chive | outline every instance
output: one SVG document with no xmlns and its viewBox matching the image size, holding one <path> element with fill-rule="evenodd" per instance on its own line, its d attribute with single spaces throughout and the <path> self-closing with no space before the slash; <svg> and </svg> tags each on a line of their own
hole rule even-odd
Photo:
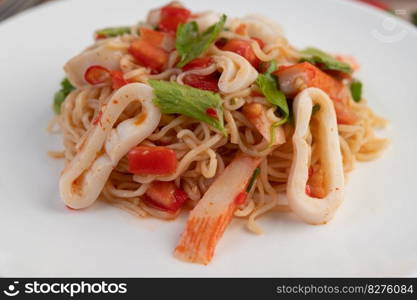
<svg viewBox="0 0 417 300">
<path fill-rule="evenodd" d="M 356 80 L 354 80 L 350 85 L 350 89 L 352 96 L 353 100 L 356 102 L 360 102 L 362 97 L 362 84 L 360 81 Z"/>
<path fill-rule="evenodd" d="M 249 183 L 247 187 L 246 192 L 249 193 L 253 187 L 256 181 L 256 180 L 260 173 L 260 168 L 256 168 L 254 171 Z"/>
</svg>

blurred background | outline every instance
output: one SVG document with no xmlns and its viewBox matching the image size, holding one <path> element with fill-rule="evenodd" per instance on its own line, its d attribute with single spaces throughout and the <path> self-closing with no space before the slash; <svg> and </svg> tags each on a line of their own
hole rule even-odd
<svg viewBox="0 0 417 300">
<path fill-rule="evenodd" d="M 353 1 L 358 1 L 363 2 L 378 8 L 392 13 L 411 22 L 417 26 L 417 0 L 350 0 Z M 40 4 L 47 2 L 56 1 L 60 0 L 0 0 L 0 22 L 12 16 L 25 10 Z"/>
</svg>

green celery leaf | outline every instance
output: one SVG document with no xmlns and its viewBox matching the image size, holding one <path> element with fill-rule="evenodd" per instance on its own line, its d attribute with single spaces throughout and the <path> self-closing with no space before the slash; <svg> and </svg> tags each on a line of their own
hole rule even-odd
<svg viewBox="0 0 417 300">
<path fill-rule="evenodd" d="M 56 114 L 60 114 L 61 106 L 68 94 L 76 88 L 71 84 L 67 78 L 64 78 L 61 82 L 61 89 L 55 93 L 54 98 L 53 105 L 53 109 Z"/>
<path fill-rule="evenodd" d="M 220 95 L 212 92 L 195 88 L 185 85 L 181 85 L 175 82 L 171 82 L 160 80 L 150 80 L 148 81 L 154 90 L 155 97 L 153 101 L 160 109 L 162 113 L 169 114 L 180 114 L 199 120 L 208 124 L 217 129 L 225 135 L 228 135 L 224 125 L 223 108 L 222 108 Z M 213 117 L 206 110 L 211 109 L 216 112 L 217 117 Z"/>
<path fill-rule="evenodd" d="M 301 61 L 306 61 L 312 64 L 316 65 L 320 68 L 324 70 L 330 70 L 339 71 L 345 73 L 352 73 L 352 69 L 349 64 L 339 61 L 332 56 L 318 49 L 314 48 L 308 48 L 301 51 L 303 56 Z"/>
<path fill-rule="evenodd" d="M 178 27 L 176 37 L 176 48 L 182 60 L 176 66 L 181 68 L 194 59 L 200 56 L 203 52 L 207 50 L 210 45 L 214 42 L 219 34 L 223 29 L 227 18 L 226 15 L 222 15 L 219 21 L 211 26 L 205 31 L 200 35 L 198 29 L 198 25 L 195 21 L 184 24 L 180 24 Z"/>
</svg>

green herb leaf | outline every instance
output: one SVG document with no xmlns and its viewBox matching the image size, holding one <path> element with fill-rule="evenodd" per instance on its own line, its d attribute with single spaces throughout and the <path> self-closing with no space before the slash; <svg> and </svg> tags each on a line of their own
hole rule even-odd
<svg viewBox="0 0 417 300">
<path fill-rule="evenodd" d="M 76 88 L 71 84 L 67 78 L 64 78 L 61 82 L 61 89 L 55 93 L 54 98 L 53 105 L 53 109 L 56 114 L 60 114 L 61 108 L 61 106 L 68 94 Z"/>
<path fill-rule="evenodd" d="M 223 29 L 227 18 L 226 15 L 222 15 L 219 21 L 211 26 L 205 31 L 201 34 L 199 34 L 198 29 L 198 25 L 195 21 L 184 24 L 180 24 L 178 27 L 176 37 L 176 48 L 182 60 L 176 66 L 181 68 L 194 59 L 200 56 L 203 52 L 207 50 L 210 45 L 214 42 L 219 34 Z"/>
<path fill-rule="evenodd" d="M 96 31 L 95 34 L 96 36 L 104 38 L 114 37 L 119 36 L 124 34 L 128 34 L 131 32 L 131 28 L 126 26 L 121 26 L 123 27 L 114 27 L 101 29 Z"/>
<path fill-rule="evenodd" d="M 271 146 L 275 141 L 276 136 L 275 128 L 279 127 L 288 121 L 289 113 L 289 109 L 286 97 L 283 92 L 279 90 L 277 85 L 277 81 L 275 77 L 272 73 L 278 68 L 275 60 L 271 61 L 267 70 L 265 74 L 259 74 L 256 82 L 261 91 L 268 101 L 272 104 L 278 107 L 281 114 L 282 119 L 280 121 L 276 122 L 271 125 Z"/>
<path fill-rule="evenodd" d="M 360 102 L 362 98 L 362 84 L 360 81 L 356 80 L 354 80 L 350 85 L 350 89 L 352 97 L 355 102 Z"/>
<path fill-rule="evenodd" d="M 256 180 L 260 173 L 260 169 L 259 167 L 255 169 L 252 176 L 246 189 L 246 193 L 249 193 L 253 187 L 256 181 Z"/>
<path fill-rule="evenodd" d="M 314 48 L 308 48 L 300 52 L 303 54 L 301 61 L 306 61 L 312 64 L 316 65 L 320 68 L 324 70 L 332 70 L 339 71 L 345 73 L 351 73 L 352 69 L 349 64 L 339 61 L 332 56 L 318 49 Z"/>
<path fill-rule="evenodd" d="M 154 90 L 155 97 L 153 101 L 160 109 L 162 113 L 169 114 L 181 114 L 204 122 L 219 130 L 226 136 L 227 132 L 224 126 L 223 111 L 220 95 L 212 92 L 195 88 L 185 85 L 181 85 L 175 82 L 171 82 L 160 80 L 150 80 L 148 81 Z M 213 117 L 212 113 L 208 113 L 208 109 L 215 111 L 217 117 Z"/>
</svg>

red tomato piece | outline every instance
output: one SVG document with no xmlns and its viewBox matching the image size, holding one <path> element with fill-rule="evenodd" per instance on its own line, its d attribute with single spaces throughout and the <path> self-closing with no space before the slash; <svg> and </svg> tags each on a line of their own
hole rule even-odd
<svg viewBox="0 0 417 300">
<path fill-rule="evenodd" d="M 213 60 L 212 57 L 206 57 L 202 58 L 198 58 L 193 60 L 184 66 L 182 69 L 185 71 L 202 68 L 206 68 L 212 64 L 213 64 Z"/>
<path fill-rule="evenodd" d="M 182 190 L 176 187 L 175 183 L 173 181 L 169 182 L 158 181 L 154 181 L 150 185 L 145 194 L 144 200 L 146 204 L 153 207 L 161 210 L 175 213 L 183 206 L 188 199 L 188 195 Z"/>
<path fill-rule="evenodd" d="M 129 151 L 128 156 L 128 160 L 129 172 L 136 174 L 141 174 L 146 175 L 150 174 L 155 175 L 164 175 L 174 173 L 176 170 L 177 164 L 177 160 L 175 152 L 171 149 L 165 147 L 159 146 L 152 147 L 148 146 L 138 146 Z"/>
<path fill-rule="evenodd" d="M 265 47 L 265 43 L 260 39 L 255 37 L 252 37 L 251 39 L 257 42 L 260 48 L 263 49 Z"/>
<path fill-rule="evenodd" d="M 84 78 L 89 84 L 94 85 L 103 83 L 109 80 L 111 76 L 110 75 L 110 71 L 107 69 L 101 66 L 97 65 L 92 65 L 94 66 L 91 66 L 86 70 L 84 74 Z"/>
<path fill-rule="evenodd" d="M 140 39 L 132 42 L 132 43 L 129 49 L 129 53 L 136 59 L 139 64 L 143 66 L 148 67 L 154 71 L 161 72 L 168 60 L 168 53 L 158 47 L 155 46 L 144 40 Z"/>
<path fill-rule="evenodd" d="M 211 117 L 217 119 L 218 119 L 217 111 L 213 108 L 207 108 L 206 110 L 206 114 Z"/>
<path fill-rule="evenodd" d="M 244 191 L 241 192 L 236 196 L 234 200 L 235 204 L 239 206 L 240 205 L 244 204 L 247 197 L 247 193 Z"/>
<path fill-rule="evenodd" d="M 166 6 L 162 8 L 161 7 L 160 17 L 159 28 L 161 31 L 170 32 L 176 32 L 178 25 L 186 23 L 191 15 L 191 12 L 187 9 L 180 7 L 170 6 Z"/>
<path fill-rule="evenodd" d="M 252 49 L 251 44 L 249 41 L 238 39 L 232 39 L 227 41 L 227 42 L 223 48 L 224 51 L 230 51 L 236 53 L 240 55 L 250 62 L 255 68 L 259 68 L 260 61 L 256 56 Z"/>
<path fill-rule="evenodd" d="M 111 71 L 112 84 L 112 88 L 116 90 L 129 83 L 129 82 L 125 80 L 123 76 L 123 72 L 121 71 Z"/>
<path fill-rule="evenodd" d="M 200 89 L 214 92 L 218 92 L 219 91 L 218 84 L 218 80 L 215 76 L 211 75 L 203 75 L 189 74 L 185 76 L 184 76 L 183 80 L 184 84 Z"/>
</svg>

